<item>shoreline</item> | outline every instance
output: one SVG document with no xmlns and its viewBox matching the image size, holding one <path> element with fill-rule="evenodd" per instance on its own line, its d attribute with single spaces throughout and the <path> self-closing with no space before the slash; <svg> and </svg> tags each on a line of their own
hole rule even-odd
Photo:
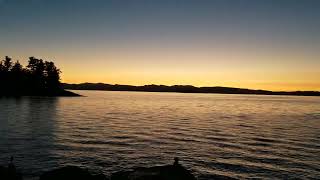
<svg viewBox="0 0 320 180">
<path fill-rule="evenodd" d="M 277 94 L 279 95 L 271 94 L 249 94 L 231 93 L 204 93 L 198 92 L 200 93 L 194 92 L 181 92 L 163 91 L 143 91 L 119 90 L 102 90 L 84 89 L 68 89 L 66 90 L 73 91 L 101 91 L 118 92 L 134 92 L 141 93 L 145 92 L 154 93 L 170 93 L 187 94 L 213 94 L 230 95 L 244 95 L 261 96 L 287 96 L 304 97 L 320 97 L 320 95 L 287 95 Z M 84 95 L 79 95 L 82 96 Z"/>
<path fill-rule="evenodd" d="M 0 98 L 3 97 L 23 97 L 27 96 L 40 97 L 82 97 L 82 95 L 78 94 L 68 90 L 63 89 L 55 92 L 45 92 L 27 93 L 15 93 L 7 93 L 1 94 L 1 91 L 0 94 Z"/>
<path fill-rule="evenodd" d="M 148 85 L 140 86 L 111 84 L 95 83 L 86 83 L 74 84 L 62 83 L 63 89 L 74 90 L 89 90 L 112 91 L 124 91 L 147 92 L 166 92 L 187 93 L 191 93 L 214 94 L 237 94 L 260 95 L 277 95 L 300 96 L 320 96 L 320 91 L 278 91 L 258 90 L 242 88 L 226 87 L 215 86 L 213 87 L 197 87 L 189 85 L 175 85 L 171 86 L 161 85 Z"/>
</svg>

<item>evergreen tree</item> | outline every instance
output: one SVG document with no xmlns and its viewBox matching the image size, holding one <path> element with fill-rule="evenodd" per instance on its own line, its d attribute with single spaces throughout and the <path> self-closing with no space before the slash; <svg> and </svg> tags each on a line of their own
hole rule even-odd
<svg viewBox="0 0 320 180">
<path fill-rule="evenodd" d="M 0 61 L 0 80 L 1 86 L 0 91 L 0 95 L 51 95 L 58 94 L 62 90 L 60 86 L 60 74 L 61 72 L 55 65 L 52 61 L 46 61 L 32 57 L 29 58 L 28 64 L 25 68 L 21 65 L 19 61 L 13 63 L 11 57 L 6 56 L 4 60 Z"/>
<path fill-rule="evenodd" d="M 53 62 L 47 62 L 46 60 L 45 64 L 45 68 L 46 82 L 47 88 L 50 89 L 54 90 L 58 88 L 59 90 L 60 86 L 60 75 L 61 71 L 55 66 Z"/>
<path fill-rule="evenodd" d="M 3 67 L 5 72 L 9 72 L 12 66 L 12 61 L 10 60 L 13 60 L 9 57 L 7 55 L 3 61 Z"/>
</svg>

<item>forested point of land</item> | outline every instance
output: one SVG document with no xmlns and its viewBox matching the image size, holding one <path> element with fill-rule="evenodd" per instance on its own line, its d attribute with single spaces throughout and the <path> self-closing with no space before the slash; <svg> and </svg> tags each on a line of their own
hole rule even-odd
<svg viewBox="0 0 320 180">
<path fill-rule="evenodd" d="M 28 65 L 24 67 L 18 60 L 14 61 L 9 56 L 5 56 L 4 60 L 0 61 L 0 96 L 72 96 L 77 94 L 64 90 L 60 82 L 60 76 L 61 72 L 60 69 L 55 66 L 54 62 L 36 58 L 31 56 L 28 60 Z"/>
</svg>

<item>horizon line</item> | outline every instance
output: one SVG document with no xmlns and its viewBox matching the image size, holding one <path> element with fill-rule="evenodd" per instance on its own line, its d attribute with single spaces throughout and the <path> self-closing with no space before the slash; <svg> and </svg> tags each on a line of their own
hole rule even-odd
<svg viewBox="0 0 320 180">
<path fill-rule="evenodd" d="M 143 86 L 148 86 L 152 85 L 159 86 L 166 86 L 170 87 L 175 86 L 191 86 L 196 88 L 213 87 L 233 88 L 240 89 L 245 89 L 258 91 L 262 91 L 279 92 L 320 92 L 320 90 L 277 90 L 263 89 L 259 89 L 243 87 L 239 87 L 223 86 L 219 85 L 207 86 L 199 86 L 188 84 L 176 84 L 172 85 L 158 84 L 146 84 L 142 85 L 124 84 L 120 84 L 114 83 L 116 84 L 101 82 L 86 82 L 74 83 L 60 82 L 63 84 L 99 84 L 115 85 L 132 86 L 138 86 L 136 87 Z"/>
</svg>

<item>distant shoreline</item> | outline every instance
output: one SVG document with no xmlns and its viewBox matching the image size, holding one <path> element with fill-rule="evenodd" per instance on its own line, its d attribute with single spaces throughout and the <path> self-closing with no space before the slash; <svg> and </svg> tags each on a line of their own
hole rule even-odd
<svg viewBox="0 0 320 180">
<path fill-rule="evenodd" d="M 240 94 L 263 95 L 279 95 L 302 96 L 320 96 L 320 91 L 277 91 L 259 90 L 247 89 L 243 88 L 223 87 L 218 86 L 212 87 L 197 87 L 189 85 L 175 85 L 171 86 L 161 85 L 146 85 L 142 86 L 122 85 L 116 85 L 100 83 L 86 83 L 74 84 L 62 83 L 63 89 L 74 90 L 89 90 L 112 91 L 124 91 L 147 92 L 165 92 L 188 93 L 192 93 L 215 94 Z"/>
</svg>

